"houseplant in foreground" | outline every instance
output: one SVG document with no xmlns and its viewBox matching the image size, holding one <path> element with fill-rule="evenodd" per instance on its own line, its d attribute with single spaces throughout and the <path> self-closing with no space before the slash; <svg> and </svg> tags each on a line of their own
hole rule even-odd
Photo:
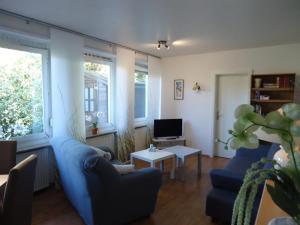
<svg viewBox="0 0 300 225">
<path fill-rule="evenodd" d="M 269 134 L 277 134 L 280 138 L 282 146 L 288 155 L 288 162 L 284 167 L 274 160 L 268 160 L 264 159 L 254 164 L 247 172 L 234 205 L 231 225 L 249 225 L 251 221 L 251 214 L 255 197 L 259 187 L 266 179 L 273 181 L 274 185 L 267 185 L 267 189 L 273 200 L 278 206 L 292 217 L 296 224 L 300 225 L 300 153 L 296 150 L 295 137 L 300 136 L 300 104 L 291 103 L 287 104 L 282 107 L 282 112 L 276 111 L 271 112 L 264 117 L 254 112 L 253 106 L 249 105 L 240 105 L 235 111 L 235 117 L 236 119 L 233 130 L 229 130 L 230 138 L 224 143 L 227 150 L 229 145 L 232 149 L 237 149 L 241 147 L 252 148 L 258 148 L 259 142 L 255 132 L 260 128 Z M 265 163 L 270 163 L 272 166 L 268 169 L 264 168 Z"/>
</svg>

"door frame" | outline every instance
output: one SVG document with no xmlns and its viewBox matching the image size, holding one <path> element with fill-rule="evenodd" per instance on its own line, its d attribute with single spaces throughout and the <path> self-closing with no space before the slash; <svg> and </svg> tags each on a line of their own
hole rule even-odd
<svg viewBox="0 0 300 225">
<path fill-rule="evenodd" d="M 251 91 L 251 75 L 253 70 L 241 69 L 243 70 L 239 70 L 231 72 L 214 72 L 213 75 L 212 83 L 213 97 L 212 111 L 213 115 L 211 123 L 212 127 L 212 148 L 211 155 L 209 156 L 213 157 L 216 156 L 216 139 L 217 131 L 216 127 L 217 123 L 216 117 L 218 102 L 218 93 L 219 77 L 224 76 L 230 76 L 235 75 L 240 76 L 244 76 L 248 77 L 248 83 L 249 87 L 247 91 L 247 97 L 250 101 L 246 103 L 250 105 Z"/>
</svg>

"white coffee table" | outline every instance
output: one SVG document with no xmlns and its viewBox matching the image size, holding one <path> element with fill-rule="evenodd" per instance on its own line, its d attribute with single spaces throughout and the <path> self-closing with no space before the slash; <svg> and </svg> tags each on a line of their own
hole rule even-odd
<svg viewBox="0 0 300 225">
<path fill-rule="evenodd" d="M 202 164 L 201 160 L 202 154 L 201 150 L 184 146 L 182 146 L 176 145 L 178 146 L 174 146 L 163 149 L 163 151 L 169 152 L 175 154 L 177 159 L 176 162 L 176 166 L 177 168 L 181 168 L 182 176 L 182 180 L 184 180 L 185 176 L 185 162 L 186 158 L 193 155 L 197 155 L 197 159 L 198 163 L 197 162 L 198 175 L 201 175 L 201 164 Z"/>
<path fill-rule="evenodd" d="M 4 186 L 6 183 L 8 179 L 8 175 L 4 174 L 0 174 L 0 187 Z"/>
<path fill-rule="evenodd" d="M 163 161 L 167 159 L 172 159 L 172 166 L 170 176 L 171 179 L 175 179 L 176 155 L 173 153 L 161 150 L 157 150 L 156 152 L 150 152 L 147 150 L 143 150 L 141 151 L 134 152 L 130 154 L 131 158 L 131 164 L 134 164 L 134 159 L 137 159 L 149 162 L 151 167 L 155 168 L 155 164 L 156 162 L 160 162 L 161 169 L 163 172 Z"/>
</svg>

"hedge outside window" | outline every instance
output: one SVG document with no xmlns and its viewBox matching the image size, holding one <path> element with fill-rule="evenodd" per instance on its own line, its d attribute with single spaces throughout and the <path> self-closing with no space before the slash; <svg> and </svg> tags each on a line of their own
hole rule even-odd
<svg viewBox="0 0 300 225">
<path fill-rule="evenodd" d="M 46 124 L 47 118 L 45 118 L 45 105 L 47 102 L 43 93 L 47 90 L 46 83 L 45 65 L 45 50 L 36 49 L 27 47 L 18 47 L 15 48 L 17 49 L 0 47 L 0 139 L 8 139 L 29 136 L 36 134 L 41 134 L 46 132 L 48 128 L 48 124 Z"/>
</svg>

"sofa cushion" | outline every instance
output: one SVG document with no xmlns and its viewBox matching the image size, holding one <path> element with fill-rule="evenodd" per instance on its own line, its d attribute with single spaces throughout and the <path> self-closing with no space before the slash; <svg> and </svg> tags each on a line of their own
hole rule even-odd
<svg viewBox="0 0 300 225">
<path fill-rule="evenodd" d="M 111 160 L 110 158 L 111 162 L 112 160 L 116 160 L 116 158 L 115 154 L 108 146 L 104 145 L 101 145 L 97 146 L 97 147 L 106 152 L 109 152 L 111 156 Z"/>
<path fill-rule="evenodd" d="M 227 170 L 233 171 L 240 174 L 244 176 L 247 170 L 248 169 L 250 168 L 253 162 L 256 162 L 251 158 L 237 157 L 233 157 L 230 161 L 226 166 L 224 169 Z"/>
<path fill-rule="evenodd" d="M 114 164 L 113 165 L 117 171 L 121 174 L 126 174 L 130 173 L 135 172 L 135 168 L 133 164 L 125 165 L 126 164 L 122 165 Z"/>
<path fill-rule="evenodd" d="M 84 162 L 84 168 L 88 171 L 92 171 L 99 175 L 99 177 L 105 185 L 113 185 L 120 181 L 120 174 L 110 162 L 104 158 L 96 154 L 86 157 L 86 158 Z"/>
<path fill-rule="evenodd" d="M 110 160 L 110 161 L 114 166 L 114 164 L 119 165 L 124 165 L 124 163 L 118 160 Z"/>
<path fill-rule="evenodd" d="M 108 160 L 111 160 L 112 158 L 111 154 L 110 153 L 110 152 L 105 151 L 100 148 L 89 145 L 90 148 L 96 151 L 98 155 Z"/>
</svg>

